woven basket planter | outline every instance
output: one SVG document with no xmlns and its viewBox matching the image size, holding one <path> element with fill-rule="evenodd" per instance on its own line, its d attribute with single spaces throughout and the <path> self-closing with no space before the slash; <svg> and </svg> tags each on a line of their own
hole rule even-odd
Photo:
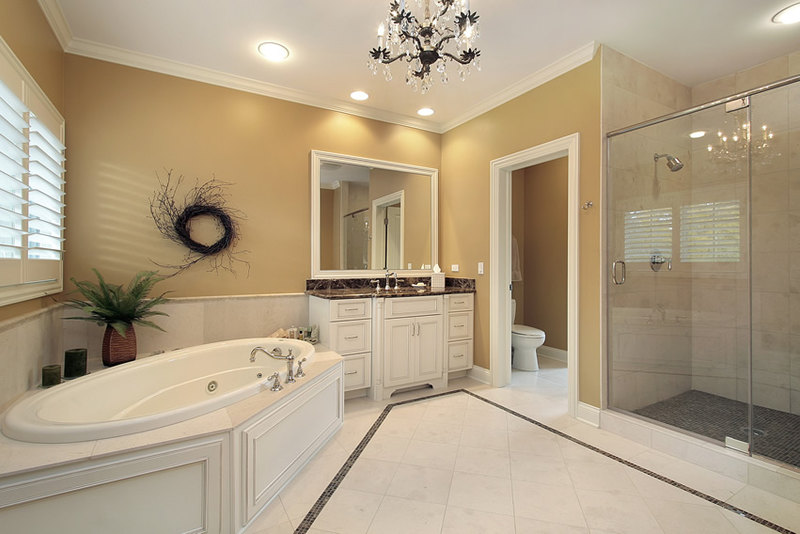
<svg viewBox="0 0 800 534">
<path fill-rule="evenodd" d="M 111 325 L 107 325 L 104 335 L 102 347 L 102 361 L 105 366 L 113 366 L 135 360 L 136 358 L 136 337 L 133 325 L 131 323 L 128 327 L 125 337 L 121 336 Z"/>
</svg>

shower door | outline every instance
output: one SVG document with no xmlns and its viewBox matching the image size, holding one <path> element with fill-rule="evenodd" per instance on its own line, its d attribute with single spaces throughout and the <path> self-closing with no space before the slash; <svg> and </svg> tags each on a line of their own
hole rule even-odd
<svg viewBox="0 0 800 534">
<path fill-rule="evenodd" d="M 750 102 L 752 130 L 750 147 L 752 214 L 751 232 L 752 330 L 752 452 L 795 465 L 800 465 L 800 82 L 751 96 Z"/>
<path fill-rule="evenodd" d="M 609 406 L 745 450 L 749 442 L 750 291 L 748 238 L 749 161 L 747 141 L 748 109 L 741 103 L 721 105 L 609 137 L 607 223 L 609 275 L 607 289 L 607 302 Z"/>
</svg>

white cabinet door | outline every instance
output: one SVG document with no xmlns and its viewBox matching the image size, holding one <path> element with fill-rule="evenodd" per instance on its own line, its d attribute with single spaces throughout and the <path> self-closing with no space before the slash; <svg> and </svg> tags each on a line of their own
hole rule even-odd
<svg viewBox="0 0 800 534">
<path fill-rule="evenodd" d="M 391 386 L 411 382 L 414 378 L 414 370 L 413 355 L 414 351 L 413 342 L 416 338 L 413 334 L 415 327 L 415 319 L 392 319 L 384 321 L 384 345 L 383 349 L 384 359 L 384 385 Z"/>
<path fill-rule="evenodd" d="M 442 365 L 443 361 L 442 354 L 443 346 L 442 339 L 443 322 L 442 315 L 414 318 L 416 323 L 414 341 L 416 359 L 415 372 L 415 378 L 421 380 L 434 379 L 442 376 Z"/>
</svg>

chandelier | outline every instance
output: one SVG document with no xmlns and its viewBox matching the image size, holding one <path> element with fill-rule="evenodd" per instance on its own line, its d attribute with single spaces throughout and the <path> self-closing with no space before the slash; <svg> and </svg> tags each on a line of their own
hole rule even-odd
<svg viewBox="0 0 800 534">
<path fill-rule="evenodd" d="M 418 9 L 424 8 L 424 18 L 420 21 L 406 6 L 406 0 L 392 0 L 386 21 L 379 26 L 377 47 L 370 50 L 368 65 L 373 74 L 377 74 L 382 64 L 385 79 L 391 82 L 392 76 L 389 65 L 400 59 L 407 61 L 406 84 L 424 94 L 432 87 L 432 69 L 436 70 L 443 84 L 448 83 L 447 62 L 453 61 L 459 64 L 458 73 L 461 80 L 465 80 L 472 66 L 480 71 L 480 51 L 472 47 L 479 34 L 478 14 L 469 10 L 469 0 L 408 0 L 416 3 Z"/>
<path fill-rule="evenodd" d="M 775 135 L 768 125 L 762 124 L 755 132 L 751 132 L 751 125 L 746 122 L 739 124 L 738 119 L 735 126 L 729 131 L 717 130 L 716 142 L 707 143 L 707 151 L 714 160 L 726 163 L 740 162 L 747 154 L 748 143 L 752 162 L 762 164 L 768 164 L 781 154 L 775 150 L 773 142 Z"/>
</svg>

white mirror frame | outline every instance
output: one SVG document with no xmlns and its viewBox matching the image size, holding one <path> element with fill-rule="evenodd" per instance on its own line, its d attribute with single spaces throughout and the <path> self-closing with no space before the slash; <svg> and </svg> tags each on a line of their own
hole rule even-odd
<svg viewBox="0 0 800 534">
<path fill-rule="evenodd" d="M 369 167 L 428 176 L 430 180 L 431 202 L 431 266 L 438 264 L 438 169 L 340 154 L 315 150 L 311 150 L 311 275 L 312 279 L 329 278 L 364 278 L 382 275 L 383 270 L 321 270 L 320 265 L 320 179 L 321 167 L 323 163 L 331 163 Z M 430 276 L 432 270 L 411 270 L 401 269 L 396 271 L 400 276 L 415 277 Z"/>
</svg>

